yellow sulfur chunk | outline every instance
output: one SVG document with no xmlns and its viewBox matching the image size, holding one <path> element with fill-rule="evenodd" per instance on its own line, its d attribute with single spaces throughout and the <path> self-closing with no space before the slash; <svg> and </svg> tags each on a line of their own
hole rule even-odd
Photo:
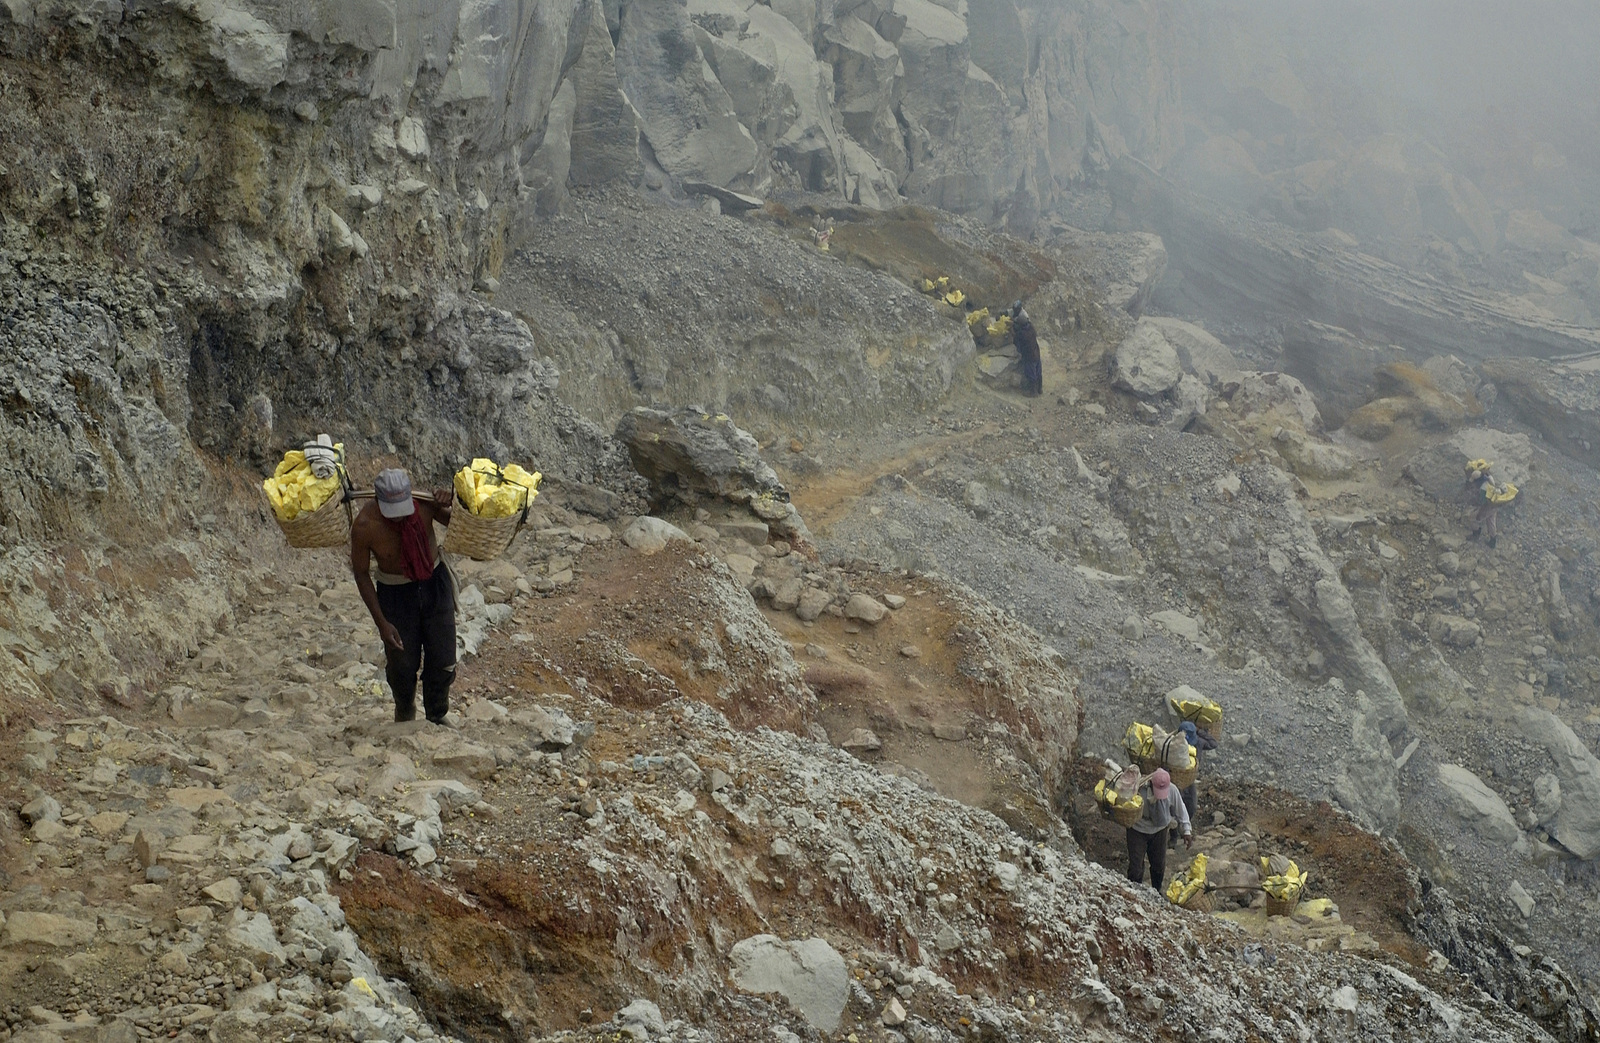
<svg viewBox="0 0 1600 1043">
<path fill-rule="evenodd" d="M 989 309 L 986 307 L 969 313 L 966 318 L 969 327 L 976 327 L 980 324 L 986 322 L 989 316 Z"/>
<path fill-rule="evenodd" d="M 944 295 L 943 299 L 947 304 L 957 307 L 961 306 L 965 302 L 966 297 L 963 291 L 957 289 L 949 292 Z"/>
<path fill-rule="evenodd" d="M 503 468 L 497 467 L 489 458 L 475 458 L 470 466 L 456 473 L 453 480 L 454 489 L 459 500 L 472 514 L 487 518 L 501 518 L 510 516 L 524 509 L 537 494 L 537 487 L 543 476 L 537 472 L 530 472 L 516 464 L 508 464 Z"/>
<path fill-rule="evenodd" d="M 1011 316 L 1003 314 L 995 322 L 988 325 L 986 331 L 991 338 L 997 338 L 1010 335 L 1012 331 Z"/>
<path fill-rule="evenodd" d="M 1198 701 L 1173 697 L 1168 700 L 1172 710 L 1184 720 L 1207 724 L 1222 720 L 1223 712 L 1219 704 L 1205 697 Z"/>
<path fill-rule="evenodd" d="M 1166 890 L 1166 897 L 1174 904 L 1183 905 L 1205 890 L 1208 857 L 1202 853 L 1196 855 L 1189 868 L 1184 874 L 1173 878 Z"/>
<path fill-rule="evenodd" d="M 280 478 L 301 467 L 306 465 L 304 453 L 299 450 L 291 450 L 285 454 L 284 458 L 276 468 L 273 477 Z"/>
<path fill-rule="evenodd" d="M 276 516 L 282 521 L 293 521 L 302 513 L 314 512 L 340 491 L 342 483 L 339 473 L 322 480 L 316 477 L 307 463 L 303 452 L 294 450 L 287 453 L 275 470 L 274 475 L 263 480 L 263 489 Z M 342 443 L 334 448 L 342 451 Z"/>
</svg>

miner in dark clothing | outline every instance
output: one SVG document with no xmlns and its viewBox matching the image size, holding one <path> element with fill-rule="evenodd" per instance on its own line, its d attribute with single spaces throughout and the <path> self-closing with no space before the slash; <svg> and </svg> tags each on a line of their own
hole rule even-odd
<svg viewBox="0 0 1600 1043">
<path fill-rule="evenodd" d="M 375 482 L 374 502 L 365 506 L 354 521 L 351 544 L 351 564 L 357 586 L 384 643 L 387 660 L 387 678 L 395 701 L 395 721 L 413 721 L 419 668 L 421 673 L 425 717 L 432 723 L 446 724 L 449 689 L 455 674 L 454 584 L 434 538 L 433 522 L 449 525 L 453 491 L 444 487 L 433 492 L 433 503 L 415 501 L 407 472 L 397 468 L 383 471 Z M 373 557 L 377 563 L 375 574 L 370 570 Z"/>
<path fill-rule="evenodd" d="M 1012 312 L 1013 342 L 1019 351 L 1023 391 L 1025 395 L 1032 397 L 1042 395 L 1042 367 L 1036 332 L 1020 300 L 1013 303 Z"/>
</svg>

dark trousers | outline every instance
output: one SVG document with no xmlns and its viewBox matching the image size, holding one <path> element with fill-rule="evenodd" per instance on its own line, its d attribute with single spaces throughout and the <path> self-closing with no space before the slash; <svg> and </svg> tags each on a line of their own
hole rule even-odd
<svg viewBox="0 0 1600 1043">
<path fill-rule="evenodd" d="M 1143 880 L 1147 858 L 1149 863 L 1151 884 L 1159 892 L 1164 881 L 1168 828 L 1149 834 L 1130 828 L 1126 830 L 1129 865 L 1128 876 L 1131 882 L 1139 883 Z"/>
<path fill-rule="evenodd" d="M 1194 829 L 1198 830 L 1198 823 L 1196 818 L 1197 810 L 1197 781 L 1179 791 Z"/>
<path fill-rule="evenodd" d="M 1023 345 L 1019 351 L 1023 393 L 1029 396 L 1038 396 L 1042 394 L 1042 370 L 1041 359 L 1037 345 Z"/>
<path fill-rule="evenodd" d="M 440 721 L 449 710 L 448 692 L 455 673 L 455 607 L 451 581 L 446 567 L 439 565 L 429 580 L 404 584 L 378 584 L 376 589 L 379 605 L 385 618 L 397 629 L 404 648 L 399 650 L 386 646 L 387 666 L 386 674 L 395 702 L 395 720 L 404 722 L 415 718 L 415 696 L 420 666 L 425 716 L 431 721 Z"/>
</svg>

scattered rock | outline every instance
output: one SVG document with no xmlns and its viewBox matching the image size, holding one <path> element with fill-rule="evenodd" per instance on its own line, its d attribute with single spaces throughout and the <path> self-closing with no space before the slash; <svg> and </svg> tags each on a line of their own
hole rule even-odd
<svg viewBox="0 0 1600 1043">
<path fill-rule="evenodd" d="M 1535 908 L 1535 900 L 1518 881 L 1513 880 L 1510 884 L 1508 890 L 1508 896 L 1516 907 L 1523 918 L 1530 918 Z"/>
<path fill-rule="evenodd" d="M 669 541 L 691 542 L 689 536 L 675 525 L 653 516 L 643 516 L 634 520 L 623 532 L 622 539 L 628 546 L 644 554 L 650 555 L 658 553 L 665 548 Z"/>
<path fill-rule="evenodd" d="M 1183 370 L 1177 353 L 1158 326 L 1147 319 L 1141 319 L 1115 351 L 1112 379 L 1115 386 L 1148 397 L 1159 396 L 1175 387 L 1183 375 Z"/>
<path fill-rule="evenodd" d="M 851 594 L 845 606 L 844 611 L 846 617 L 875 625 L 883 619 L 888 611 L 886 607 L 870 596 L 862 593 Z"/>
<path fill-rule="evenodd" d="M 1459 765 L 1441 763 L 1436 772 L 1451 803 L 1452 810 L 1466 825 L 1492 843 L 1506 845 L 1514 844 L 1520 835 L 1520 831 L 1511 812 L 1503 799 L 1486 785 L 1471 771 Z"/>
<path fill-rule="evenodd" d="M 96 935 L 96 922 L 43 912 L 21 910 L 10 913 L 0 934 L 0 945 L 8 947 L 41 946 L 51 948 L 73 948 L 91 943 Z"/>
<path fill-rule="evenodd" d="M 1164 610 L 1153 614 L 1150 618 L 1175 636 L 1193 643 L 1198 643 L 1201 635 L 1198 621 L 1176 610 Z"/>
<path fill-rule="evenodd" d="M 615 1020 L 623 1031 L 637 1040 L 646 1040 L 652 1036 L 664 1034 L 666 1030 L 666 1023 L 657 1004 L 646 999 L 635 999 L 616 1013 Z"/>
<path fill-rule="evenodd" d="M 798 618 L 804 621 L 815 621 L 833 601 L 833 596 L 830 592 L 814 587 L 807 587 L 800 596 L 795 612 Z"/>
<path fill-rule="evenodd" d="M 872 730 L 865 728 L 856 728 L 839 744 L 842 748 L 855 751 L 872 752 L 878 751 L 882 745 L 881 739 Z"/>
<path fill-rule="evenodd" d="M 234 923 L 227 931 L 225 936 L 230 943 L 242 950 L 257 965 L 265 968 L 282 966 L 287 956 L 266 913 L 258 912 L 252 915 L 239 911 L 235 915 Z"/>
<path fill-rule="evenodd" d="M 843 957 L 824 940 L 817 938 L 787 943 L 775 935 L 765 934 L 744 939 L 732 947 L 733 980 L 741 989 L 756 993 L 780 993 L 817 1030 L 831 1034 L 837 1028 L 849 995 L 847 970 Z"/>
<path fill-rule="evenodd" d="M 22 806 L 19 814 L 28 825 L 36 825 L 42 822 L 59 822 L 61 818 L 61 805 L 53 798 L 47 795 L 43 795 Z"/>
<path fill-rule="evenodd" d="M 1559 783 L 1554 792 L 1559 795 L 1554 816 L 1554 838 L 1565 848 L 1581 859 L 1600 857 L 1600 762 L 1567 725 L 1546 710 L 1529 708 L 1524 710 L 1518 721 L 1519 728 L 1527 738 L 1545 747 L 1555 761 Z"/>
<path fill-rule="evenodd" d="M 760 447 L 753 436 L 736 426 L 727 416 L 707 414 L 695 409 L 681 409 L 670 413 L 638 406 L 623 416 L 616 428 L 616 438 L 626 445 L 636 470 L 650 482 L 653 502 L 661 503 L 675 500 L 694 505 L 702 495 L 746 504 L 756 497 L 770 497 L 785 503 L 790 497 L 775 473 L 760 457 Z"/>
<path fill-rule="evenodd" d="M 236 878 L 230 877 L 218 881 L 202 889 L 202 895 L 209 901 L 226 911 L 231 910 L 239 905 L 243 892 L 241 884 Z"/>
</svg>

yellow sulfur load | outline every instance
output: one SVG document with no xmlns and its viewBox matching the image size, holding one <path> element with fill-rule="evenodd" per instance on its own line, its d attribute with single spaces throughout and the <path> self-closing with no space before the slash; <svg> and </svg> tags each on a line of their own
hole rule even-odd
<svg viewBox="0 0 1600 1043">
<path fill-rule="evenodd" d="M 989 309 L 986 307 L 969 313 L 966 318 L 969 328 L 974 328 L 985 322 L 989 316 Z"/>
<path fill-rule="evenodd" d="M 1168 698 L 1170 707 L 1182 720 L 1196 722 L 1202 724 L 1214 724 L 1222 719 L 1223 711 L 1219 704 L 1203 696 L 1196 700 L 1173 696 Z"/>
<path fill-rule="evenodd" d="M 1012 323 L 1011 316 L 1003 313 L 996 321 L 988 325 L 986 332 L 990 338 L 1002 338 L 1012 334 Z"/>
<path fill-rule="evenodd" d="M 966 296 L 962 290 L 954 289 L 943 295 L 944 302 L 954 307 L 959 307 L 966 301 Z"/>
<path fill-rule="evenodd" d="M 1485 491 L 1485 496 L 1489 503 L 1497 505 L 1504 505 L 1515 499 L 1518 494 L 1518 489 L 1511 481 L 1507 481 L 1497 487 L 1491 484 Z"/>
<path fill-rule="evenodd" d="M 1169 884 L 1166 890 L 1166 896 L 1171 903 L 1178 905 L 1184 905 L 1203 892 L 1205 888 L 1208 857 L 1202 853 L 1196 855 L 1185 874 L 1175 877 Z"/>
<path fill-rule="evenodd" d="M 341 480 L 337 473 L 327 478 L 316 478 L 302 451 L 293 449 L 287 453 L 275 470 L 274 475 L 264 480 L 263 485 L 266 495 L 280 521 L 293 521 L 302 513 L 314 512 L 341 490 Z M 342 454 L 343 446 L 340 442 L 333 448 Z"/>
<path fill-rule="evenodd" d="M 921 284 L 921 291 L 926 294 L 934 294 L 936 290 L 936 284 L 932 279 L 924 278 Z"/>
<path fill-rule="evenodd" d="M 1492 462 L 1485 459 L 1480 458 L 1468 461 L 1465 465 L 1465 470 L 1469 473 L 1473 472 L 1486 473 L 1492 469 Z"/>
<path fill-rule="evenodd" d="M 1123 742 L 1124 747 L 1132 759 L 1139 761 L 1151 759 L 1154 755 L 1154 734 L 1152 726 L 1135 722 L 1127 727 Z"/>
<path fill-rule="evenodd" d="M 1137 792 L 1130 794 L 1119 794 L 1114 784 L 1102 779 L 1096 783 L 1094 792 L 1097 802 L 1111 810 L 1126 809 L 1142 813 L 1143 799 Z"/>
<path fill-rule="evenodd" d="M 1263 878 L 1262 887 L 1271 896 L 1282 901 L 1296 901 L 1303 891 L 1309 875 L 1298 868 L 1297 864 L 1279 855 L 1271 858 L 1264 857 L 1260 859 L 1261 871 Z"/>
<path fill-rule="evenodd" d="M 457 472 L 454 477 L 454 489 L 460 501 L 474 515 L 487 518 L 503 518 L 519 512 L 536 497 L 542 474 L 537 472 L 530 473 L 517 464 L 508 464 L 503 469 L 487 458 L 475 458 L 470 466 Z"/>
</svg>

